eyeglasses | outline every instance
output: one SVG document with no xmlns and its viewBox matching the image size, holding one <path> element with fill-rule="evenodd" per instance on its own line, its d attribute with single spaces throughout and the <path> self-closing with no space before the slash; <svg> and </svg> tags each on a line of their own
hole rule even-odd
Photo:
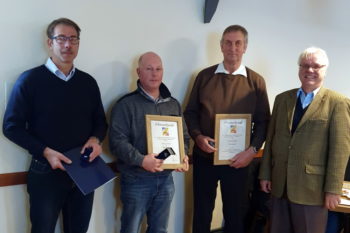
<svg viewBox="0 0 350 233">
<path fill-rule="evenodd" d="M 305 64 L 301 64 L 299 65 L 300 69 L 302 69 L 307 70 L 311 68 L 313 71 L 318 71 L 327 65 L 316 65 L 318 64 L 312 65 Z"/>
<path fill-rule="evenodd" d="M 68 40 L 71 44 L 75 45 L 79 43 L 80 38 L 75 36 L 65 37 L 67 36 L 60 36 L 62 35 L 58 36 L 51 37 L 52 40 L 56 40 L 57 43 L 63 45 L 61 44 L 65 44 Z"/>
</svg>

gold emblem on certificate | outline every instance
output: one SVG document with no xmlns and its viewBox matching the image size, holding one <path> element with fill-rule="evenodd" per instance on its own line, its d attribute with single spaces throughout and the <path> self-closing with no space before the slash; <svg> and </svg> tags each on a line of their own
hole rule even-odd
<svg viewBox="0 0 350 233">
<path fill-rule="evenodd" d="M 216 151 L 214 154 L 214 165 L 223 165 L 230 164 L 229 159 L 233 158 L 237 154 L 243 151 L 248 147 L 250 143 L 251 125 L 251 114 L 216 114 L 215 125 L 215 143 Z"/>
<path fill-rule="evenodd" d="M 163 169 L 172 169 L 181 168 L 183 165 L 182 161 L 185 155 L 184 147 L 183 128 L 182 121 L 182 117 L 170 116 L 150 115 L 146 115 L 146 125 L 147 139 L 148 153 L 159 153 L 163 151 L 168 148 L 174 153 L 169 153 L 162 166 Z"/>
</svg>

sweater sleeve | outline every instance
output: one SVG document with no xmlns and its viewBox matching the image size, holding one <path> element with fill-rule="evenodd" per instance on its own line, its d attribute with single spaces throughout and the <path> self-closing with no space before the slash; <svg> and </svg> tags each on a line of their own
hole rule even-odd
<svg viewBox="0 0 350 233">
<path fill-rule="evenodd" d="M 18 145 L 29 151 L 29 153 L 35 156 L 41 156 L 46 146 L 46 145 L 35 137 L 31 135 L 28 131 L 27 125 L 30 117 L 31 105 L 31 95 L 33 95 L 32 90 L 33 83 L 30 82 L 29 76 L 29 72 L 24 72 L 19 78 L 16 82 L 14 86 L 8 103 L 6 109 L 3 121 L 3 134 L 9 139 Z"/>
<path fill-rule="evenodd" d="M 93 118 L 94 118 L 93 132 L 91 136 L 95 136 L 96 137 L 102 142 L 105 137 L 107 131 L 107 127 L 106 118 L 102 102 L 101 97 L 100 91 L 98 86 L 96 82 L 96 89 L 95 100 L 97 101 L 96 104 L 96 109 L 95 109 Z"/>
<path fill-rule="evenodd" d="M 202 72 L 200 72 L 196 78 L 195 82 L 193 86 L 187 106 L 184 112 L 184 116 L 188 129 L 188 131 L 193 140 L 199 135 L 202 134 L 200 124 L 200 115 L 199 117 L 200 111 L 199 95 L 200 87 L 200 81 Z"/>
<path fill-rule="evenodd" d="M 109 137 L 109 141 L 111 153 L 117 157 L 118 159 L 127 164 L 130 165 L 142 166 L 142 164 L 144 157 L 131 143 L 131 121 L 132 117 L 131 114 L 128 114 L 127 104 L 123 104 L 122 102 L 117 102 L 114 106 L 111 113 L 110 124 Z"/>
<path fill-rule="evenodd" d="M 265 140 L 266 136 L 267 129 L 270 118 L 270 109 L 269 102 L 264 79 L 261 76 L 256 82 L 256 89 L 257 103 L 254 114 L 253 115 L 253 120 L 252 118 L 253 125 L 251 145 L 256 147 L 261 148 Z"/>
</svg>

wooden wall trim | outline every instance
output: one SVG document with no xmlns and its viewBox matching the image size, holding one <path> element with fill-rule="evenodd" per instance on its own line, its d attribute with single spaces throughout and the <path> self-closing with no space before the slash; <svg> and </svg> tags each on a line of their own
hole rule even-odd
<svg viewBox="0 0 350 233">
<path fill-rule="evenodd" d="M 26 184 L 27 182 L 27 172 L 16 172 L 12 173 L 8 173 L 0 174 L 0 187 L 17 185 Z M 110 163 L 108 163 L 108 164 L 114 172 L 117 172 L 117 170 L 116 166 L 114 162 Z"/>
<path fill-rule="evenodd" d="M 22 184 L 26 184 L 27 176 L 27 172 L 17 172 L 13 173 L 10 173 L 0 174 L 0 187 L 7 186 L 17 185 Z"/>
</svg>

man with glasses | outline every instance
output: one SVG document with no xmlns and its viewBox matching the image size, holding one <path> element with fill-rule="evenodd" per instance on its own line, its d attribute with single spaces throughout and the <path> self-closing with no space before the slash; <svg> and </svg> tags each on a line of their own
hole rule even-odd
<svg viewBox="0 0 350 233">
<path fill-rule="evenodd" d="M 267 193 L 272 192 L 271 233 L 324 233 L 327 220 L 327 209 L 333 209 L 339 204 L 345 170 L 350 152 L 350 111 L 348 99 L 337 93 L 323 87 L 323 83 L 329 62 L 325 51 L 319 48 L 311 47 L 302 52 L 299 57 L 299 78 L 301 82 L 300 88 L 290 90 L 278 95 L 275 100 L 272 116 L 269 127 L 259 177 L 262 190 Z"/>
<path fill-rule="evenodd" d="M 82 147 L 81 153 L 87 148 L 93 149 L 88 160 L 91 162 L 102 153 L 101 143 L 105 136 L 107 125 L 98 85 L 94 78 L 74 67 L 73 62 L 78 53 L 80 36 L 80 28 L 76 23 L 66 18 L 60 18 L 53 21 L 47 28 L 48 44 L 50 56 L 45 64 L 29 70 L 21 74 L 14 87 L 5 113 L 3 125 L 3 132 L 10 140 L 27 150 L 33 156 L 28 175 L 27 184 L 27 190 L 29 194 L 30 210 L 30 217 L 32 225 L 31 233 L 53 233 L 60 212 L 62 211 L 64 232 L 84 233 L 88 229 L 92 208 L 94 194 L 83 195 L 65 171 L 63 163 L 72 163 L 63 153 L 77 147 Z"/>
</svg>

